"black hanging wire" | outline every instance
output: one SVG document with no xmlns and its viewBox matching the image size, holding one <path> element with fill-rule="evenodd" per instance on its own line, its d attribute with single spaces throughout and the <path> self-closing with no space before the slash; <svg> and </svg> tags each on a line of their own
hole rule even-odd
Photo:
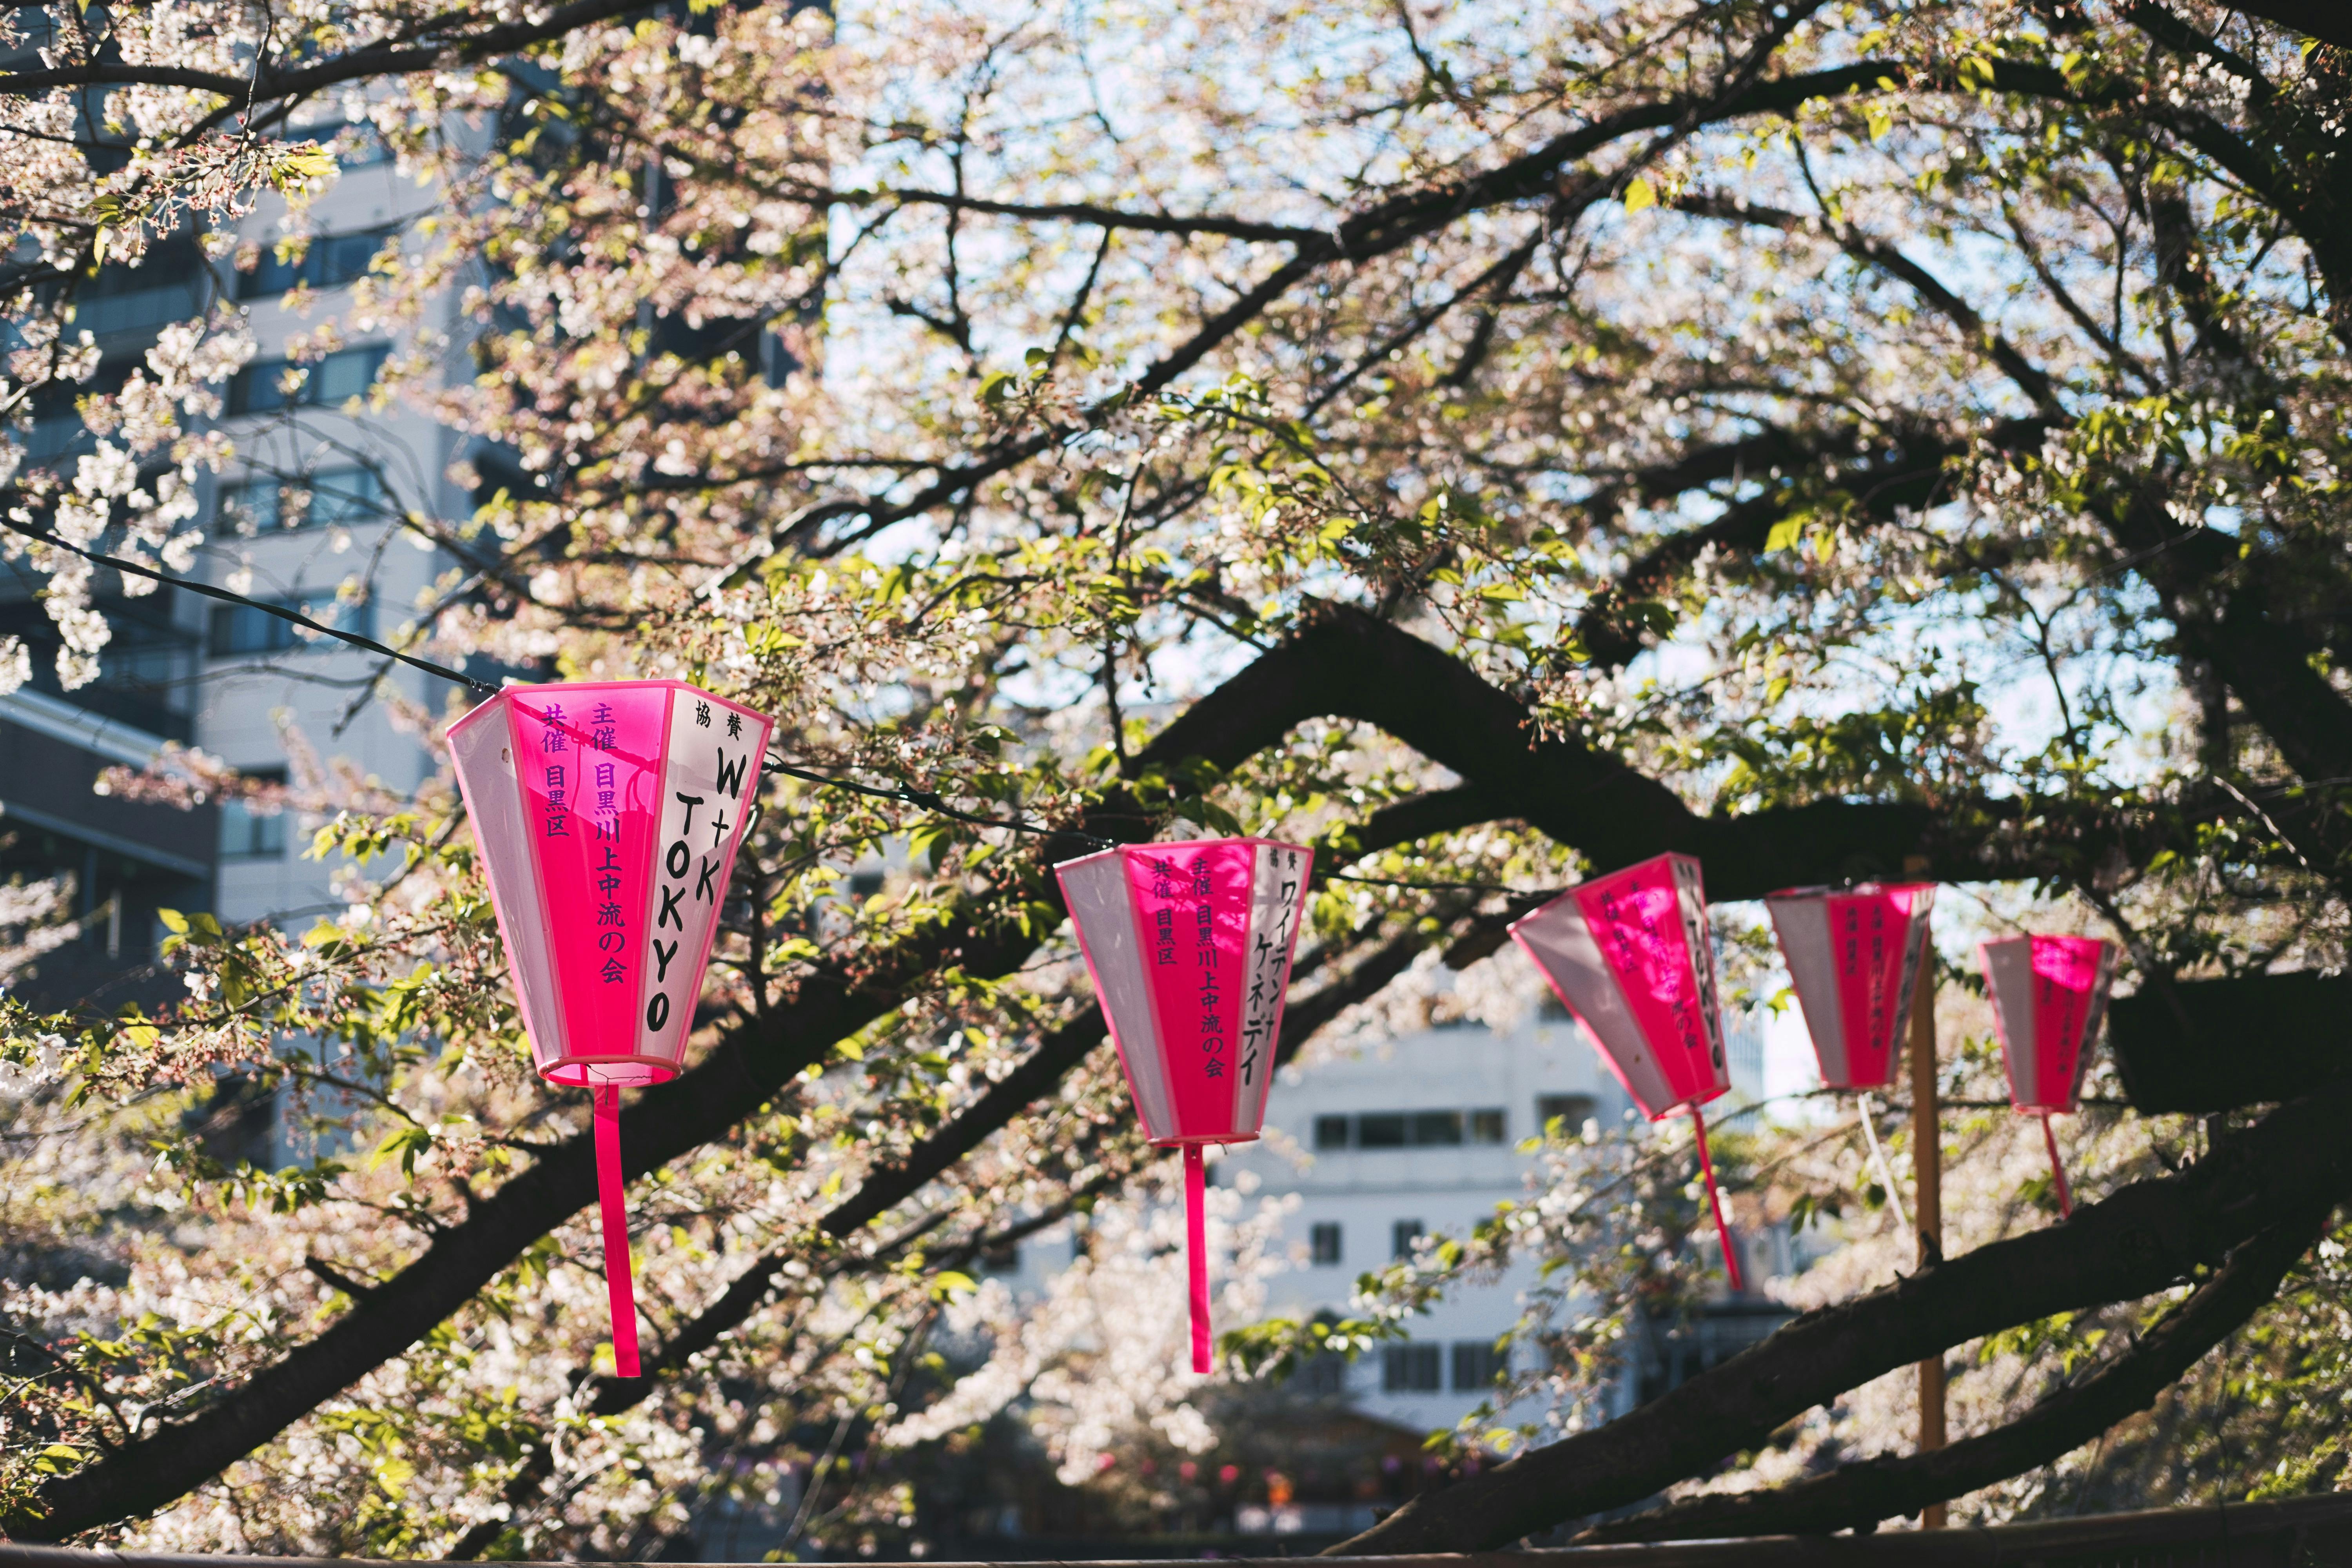
<svg viewBox="0 0 2352 1568">
<path fill-rule="evenodd" d="M 974 826 L 1042 837 L 1075 840 L 1098 851 L 1121 847 L 1124 842 L 1075 828 L 1055 828 L 1016 818 L 999 817 L 964 811 L 950 805 L 935 792 L 871 784 L 808 770 L 770 755 L 763 760 L 763 773 L 786 775 L 869 797 L 914 805 L 928 812 Z M 1337 881 L 1416 891 L 1461 891 L 1497 894 L 1525 894 L 1526 890 L 1493 884 L 1454 881 L 1426 882 L 1365 877 L 1326 871 L 1317 875 L 1315 881 Z"/>
<path fill-rule="evenodd" d="M 158 571 L 136 562 L 84 548 L 49 534 L 0 520 L 0 526 L 79 555 L 89 562 L 225 603 L 256 609 L 301 627 L 389 658 L 488 696 L 497 696 L 501 688 L 347 630 L 325 625 L 298 611 L 194 580 Z M 830 788 L 907 805 L 966 825 L 1040 837 L 1075 840 L 1098 851 L 1119 847 L 1122 842 L 1077 829 L 1051 827 L 1021 819 L 996 816 L 958 809 L 934 791 L 876 785 L 809 770 L 771 755 L 763 759 L 763 774 L 791 776 Z M 1519 890 L 1498 885 L 1464 882 L 1418 882 L 1325 872 L 1318 879 L 1420 891 L 1461 891 L 1509 894 Z"/>
<path fill-rule="evenodd" d="M 950 805 L 937 792 L 875 785 L 809 770 L 771 755 L 763 760 L 763 772 L 770 775 L 782 774 L 873 798 L 910 805 L 937 815 L 971 825 L 1042 837 L 1074 839 L 1101 850 L 1118 847 L 1119 841 L 1076 829 L 1050 827 L 1018 818 L 1006 818 L 964 811 Z"/>
<path fill-rule="evenodd" d="M 222 588 L 157 571 L 132 561 L 82 548 L 50 533 L 26 529 L 0 520 L 0 525 L 99 564 L 219 601 L 257 610 L 322 635 L 389 658 L 444 679 L 453 681 L 487 695 L 496 695 L 499 688 L 434 662 L 401 651 L 361 635 L 322 624 L 289 607 L 271 604 Z"/>
</svg>

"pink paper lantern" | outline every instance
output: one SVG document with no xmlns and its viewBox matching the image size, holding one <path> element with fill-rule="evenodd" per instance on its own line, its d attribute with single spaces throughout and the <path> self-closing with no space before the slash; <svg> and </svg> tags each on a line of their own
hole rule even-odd
<svg viewBox="0 0 2352 1568">
<path fill-rule="evenodd" d="M 1990 997 L 2015 1110 L 2041 1117 L 2062 1215 L 2071 1215 L 2071 1195 L 2049 1119 L 2076 1109 L 2081 1080 L 2105 1011 L 2116 962 L 2114 945 L 2100 939 L 2074 936 L 2023 935 L 1979 943 L 1978 952 Z"/>
<path fill-rule="evenodd" d="M 447 736 L 538 1071 L 551 1082 L 593 1089 L 600 1201 L 616 1372 L 638 1376 L 633 1286 L 618 1142 L 618 1089 L 666 1081 L 679 1071 L 732 866 L 756 801 L 772 720 L 678 680 L 510 686 L 452 725 Z"/>
<path fill-rule="evenodd" d="M 1203 1145 L 1250 1142 L 1259 1137 L 1279 1038 L 1284 999 L 1313 865 L 1311 850 L 1262 839 L 1224 839 L 1122 847 L 1059 864 L 1055 870 L 1139 1117 L 1152 1143 L 1184 1151 L 1193 1370 L 1211 1371 L 1209 1309 L 1205 1246 Z"/>
<path fill-rule="evenodd" d="M 1687 1108 L 1695 1122 L 1701 1163 L 1731 1288 L 1742 1291 L 1744 1283 L 1716 1184 L 1700 1107 L 1730 1088 L 1700 866 L 1694 858 L 1668 853 L 1575 886 L 1512 924 L 1509 931 L 1591 1038 L 1630 1095 L 1654 1121 Z"/>
<path fill-rule="evenodd" d="M 1768 894 L 1765 903 L 1798 995 L 1825 1087 L 1866 1091 L 1890 1086 L 1900 1073 L 1899 1043 L 1927 959 L 1933 884 L 1865 885 L 1791 889 Z"/>
</svg>

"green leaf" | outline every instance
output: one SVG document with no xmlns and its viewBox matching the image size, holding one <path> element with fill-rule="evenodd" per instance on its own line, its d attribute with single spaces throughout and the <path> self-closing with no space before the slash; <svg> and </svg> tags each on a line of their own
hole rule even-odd
<svg viewBox="0 0 2352 1568">
<path fill-rule="evenodd" d="M 339 168 L 332 154 L 314 141 L 308 143 L 289 148 L 270 167 L 266 176 L 269 184 L 281 194 L 288 194 L 315 179 L 331 176 Z"/>
<path fill-rule="evenodd" d="M 1629 216 L 1654 206 L 1657 201 L 1655 190 L 1646 177 L 1637 176 L 1626 186 L 1623 201 L 1624 210 Z"/>
<path fill-rule="evenodd" d="M 1768 534 L 1765 548 L 1767 553 L 1795 547 L 1801 540 L 1806 521 L 1801 517 L 1784 519 L 1773 524 Z"/>
<path fill-rule="evenodd" d="M 370 1164 L 371 1170 L 396 1152 L 400 1157 L 404 1175 L 413 1179 L 415 1162 L 419 1154 L 430 1150 L 433 1141 L 430 1130 L 421 1126 L 410 1126 L 394 1130 L 381 1142 L 372 1154 Z"/>
</svg>

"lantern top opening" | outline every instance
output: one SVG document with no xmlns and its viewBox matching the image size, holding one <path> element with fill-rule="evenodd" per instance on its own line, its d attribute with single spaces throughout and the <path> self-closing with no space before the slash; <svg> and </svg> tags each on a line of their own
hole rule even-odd
<svg viewBox="0 0 2352 1568">
<path fill-rule="evenodd" d="M 1767 900 L 1788 900 L 1837 897 L 1863 897 L 1933 890 L 1941 885 L 1931 881 L 1907 879 L 1895 881 L 1864 880 L 1846 883 L 1812 885 L 1777 889 L 1763 895 Z"/>
<path fill-rule="evenodd" d="M 673 678 L 656 678 L 642 679 L 601 679 L 573 682 L 509 682 L 448 725 L 447 734 L 454 739 L 509 702 L 554 698 L 562 700 L 600 690 L 641 691 L 658 689 L 689 693 L 694 699 L 757 721 L 765 730 L 772 721 L 765 715 L 741 702 L 720 696 L 685 680 Z"/>
<path fill-rule="evenodd" d="M 1115 845 L 1057 862 L 1055 868 L 1076 865 L 1109 855 L 1163 852 L 1239 845 L 1256 847 L 1266 846 L 1312 854 L 1306 847 L 1259 836 L 1234 836 L 1226 837 L 1177 840 L 1162 840 Z"/>
</svg>

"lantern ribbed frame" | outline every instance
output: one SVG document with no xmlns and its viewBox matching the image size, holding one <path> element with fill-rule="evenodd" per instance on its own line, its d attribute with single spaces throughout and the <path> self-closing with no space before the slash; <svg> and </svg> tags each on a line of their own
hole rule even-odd
<svg viewBox="0 0 2352 1568">
<path fill-rule="evenodd" d="M 1927 966 L 1934 883 L 1864 884 L 1793 889 L 1769 893 L 1764 900 L 1802 1010 L 1825 1088 L 1874 1091 L 1892 1085 L 1902 1069 L 1901 1038 L 1910 1018 L 1916 985 Z"/>
<path fill-rule="evenodd" d="M 679 1072 L 729 879 L 756 801 L 772 721 L 755 710 L 677 679 L 510 685 L 453 724 L 447 733 L 538 1071 L 550 1081 L 580 1088 L 662 1083 Z"/>
<path fill-rule="evenodd" d="M 2080 1086 L 2095 1048 L 2118 958 L 2116 944 L 2098 938 L 2055 935 L 2024 935 L 1980 942 L 1978 951 L 2001 1043 L 2013 1106 L 2020 1113 L 2045 1115 L 2072 1113 L 2079 1103 Z"/>
<path fill-rule="evenodd" d="M 1575 1016 L 1626 1091 L 1653 1121 L 1713 1100 L 1729 1089 L 1701 866 L 1689 856 L 1667 853 L 1574 886 L 1510 925 L 1510 934 L 1535 963 L 1562 1004 Z"/>
<path fill-rule="evenodd" d="M 1280 1019 L 1314 863 L 1311 849 L 1260 837 L 1127 845 L 1058 864 L 1055 868 L 1139 1115 L 1150 1142 L 1161 1148 L 1246 1142 L 1259 1137 L 1280 1034 Z"/>
</svg>

